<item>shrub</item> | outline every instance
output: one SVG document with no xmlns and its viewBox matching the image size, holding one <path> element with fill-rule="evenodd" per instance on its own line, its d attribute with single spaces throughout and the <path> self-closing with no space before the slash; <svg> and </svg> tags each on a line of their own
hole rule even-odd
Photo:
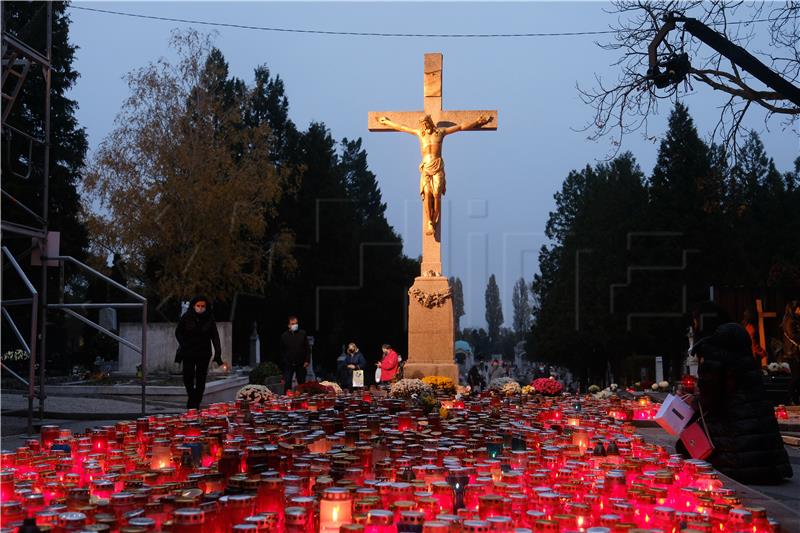
<svg viewBox="0 0 800 533">
<path fill-rule="evenodd" d="M 272 362 L 263 362 L 251 371 L 249 375 L 249 383 L 256 385 L 265 385 L 268 378 L 279 376 L 282 374 L 278 366 Z"/>
</svg>

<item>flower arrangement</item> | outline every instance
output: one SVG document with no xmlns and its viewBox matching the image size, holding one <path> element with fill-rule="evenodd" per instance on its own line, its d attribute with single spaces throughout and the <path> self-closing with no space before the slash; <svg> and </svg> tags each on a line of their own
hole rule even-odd
<svg viewBox="0 0 800 533">
<path fill-rule="evenodd" d="M 604 400 L 612 397 L 615 393 L 609 388 L 605 388 L 605 389 L 599 391 L 595 393 L 593 393 L 593 397 L 598 400 Z"/>
<path fill-rule="evenodd" d="M 335 390 L 331 387 L 322 384 L 316 381 L 310 381 L 296 386 L 295 390 L 296 394 L 305 394 L 314 396 L 317 395 L 322 395 L 335 394 Z"/>
<path fill-rule="evenodd" d="M 588 387 L 587 392 L 591 394 L 595 394 L 601 391 L 601 389 L 598 385 L 594 384 L 593 384 Z"/>
<path fill-rule="evenodd" d="M 425 383 L 431 386 L 434 391 L 449 394 L 454 394 L 456 390 L 456 387 L 452 379 L 442 376 L 426 376 L 421 380 Z"/>
<path fill-rule="evenodd" d="M 438 412 L 441 408 L 441 402 L 437 399 L 435 395 L 431 393 L 424 393 L 415 398 L 417 404 L 422 410 L 426 415 L 432 412 Z"/>
<path fill-rule="evenodd" d="M 669 382 L 665 381 L 661 381 L 657 383 L 653 383 L 651 386 L 651 390 L 656 391 L 660 391 L 664 392 L 668 390 L 669 386 Z"/>
<path fill-rule="evenodd" d="M 328 381 L 320 381 L 319 384 L 330 389 L 337 395 L 343 394 L 343 390 L 339 384 L 334 382 Z"/>
<path fill-rule="evenodd" d="M 522 387 L 521 392 L 524 395 L 528 395 L 535 394 L 535 391 L 531 385 L 526 385 Z"/>
<path fill-rule="evenodd" d="M 250 384 L 243 387 L 237 392 L 236 399 L 239 400 L 246 400 L 251 403 L 256 404 L 263 404 L 270 400 L 275 396 L 269 388 L 263 385 L 256 385 Z"/>
<path fill-rule="evenodd" d="M 459 396 L 469 396 L 472 392 L 472 388 L 468 385 L 464 386 L 458 385 L 456 387 L 456 395 Z"/>
<path fill-rule="evenodd" d="M 391 385 L 389 392 L 389 395 L 394 398 L 403 398 L 408 399 L 415 395 L 418 397 L 427 394 L 433 396 L 434 394 L 433 389 L 431 386 L 419 379 L 404 378 Z"/>
<path fill-rule="evenodd" d="M 555 396 L 561 394 L 563 391 L 563 385 L 558 381 L 552 378 L 540 378 L 532 381 L 531 386 L 537 394 L 538 393 L 549 396 Z"/>
<path fill-rule="evenodd" d="M 3 361 L 19 361 L 28 360 L 30 356 L 29 353 L 21 349 L 16 350 L 4 352 L 0 358 Z"/>
<path fill-rule="evenodd" d="M 773 362 L 768 364 L 764 372 L 764 375 L 770 375 L 791 374 L 791 369 L 789 363 L 785 362 L 781 363 Z"/>
<path fill-rule="evenodd" d="M 515 380 L 509 377 L 502 377 L 491 381 L 489 386 L 490 390 L 500 393 L 505 396 L 517 395 L 522 393 L 522 389 L 519 383 Z"/>
</svg>

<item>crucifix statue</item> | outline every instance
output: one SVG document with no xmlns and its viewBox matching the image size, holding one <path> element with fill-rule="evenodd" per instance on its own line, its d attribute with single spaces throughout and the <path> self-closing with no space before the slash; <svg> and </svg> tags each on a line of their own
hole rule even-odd
<svg viewBox="0 0 800 533">
<path fill-rule="evenodd" d="M 422 160 L 419 166 L 420 178 L 419 193 L 423 203 L 422 224 L 422 255 L 421 274 L 409 291 L 409 328 L 408 361 L 405 366 L 405 377 L 420 377 L 424 375 L 447 375 L 458 382 L 458 370 L 454 362 L 454 338 L 452 309 L 452 292 L 447 278 L 442 275 L 441 254 L 441 198 L 446 192 L 445 172 L 442 150 L 444 136 L 460 131 L 497 130 L 497 112 L 488 110 L 442 110 L 442 53 L 429 53 L 424 56 L 424 111 L 370 112 L 368 118 L 369 131 L 399 131 L 415 135 L 419 140 Z"/>
<path fill-rule="evenodd" d="M 427 222 L 423 219 L 423 226 L 427 235 L 433 235 L 435 227 L 439 224 L 441 205 L 441 198 L 446 192 L 445 170 L 442 155 L 442 143 L 445 136 L 460 131 L 478 128 L 492 121 L 492 116 L 482 115 L 470 124 L 463 124 L 440 128 L 435 125 L 431 116 L 426 114 L 419 121 L 419 128 L 416 129 L 396 123 L 384 116 L 378 118 L 379 123 L 390 128 L 415 135 L 419 138 L 422 161 L 419 166 L 420 176 L 420 196 L 424 206 L 423 215 Z"/>
<path fill-rule="evenodd" d="M 423 85 L 424 111 L 405 111 L 369 112 L 368 125 L 370 131 L 400 131 L 415 135 L 419 139 L 422 161 L 419 166 L 420 176 L 420 196 L 423 203 L 422 227 L 423 233 L 422 273 L 441 275 L 440 229 L 441 225 L 441 199 L 446 190 L 444 163 L 442 157 L 442 143 L 445 136 L 460 131 L 497 130 L 497 112 L 489 110 L 442 110 L 442 86 L 443 58 L 441 53 L 429 53 L 424 55 L 424 81 Z"/>
</svg>

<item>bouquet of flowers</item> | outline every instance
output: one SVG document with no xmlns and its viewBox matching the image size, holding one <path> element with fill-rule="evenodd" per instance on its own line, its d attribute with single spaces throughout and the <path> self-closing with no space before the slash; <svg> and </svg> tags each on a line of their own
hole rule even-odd
<svg viewBox="0 0 800 533">
<path fill-rule="evenodd" d="M 614 393 L 610 388 L 606 388 L 604 389 L 599 391 L 595 393 L 592 394 L 595 399 L 602 400 L 610 398 L 614 395 Z"/>
<path fill-rule="evenodd" d="M 524 395 L 528 395 L 535 394 L 536 391 L 535 391 L 531 385 L 526 385 L 522 387 L 521 392 Z"/>
<path fill-rule="evenodd" d="M 236 399 L 239 400 L 245 400 L 253 404 L 263 404 L 271 400 L 275 396 L 269 388 L 263 385 L 256 385 L 250 384 L 243 387 L 237 392 Z"/>
<path fill-rule="evenodd" d="M 595 394 L 601 391 L 601 389 L 598 385 L 594 384 L 593 384 L 589 386 L 587 392 L 591 394 Z"/>
<path fill-rule="evenodd" d="M 666 392 L 669 387 L 669 382 L 665 381 L 661 381 L 657 383 L 653 383 L 650 388 L 654 391 L 659 391 Z"/>
<path fill-rule="evenodd" d="M 767 365 L 764 375 L 770 375 L 791 374 L 791 369 L 789 363 L 785 362 L 781 363 L 773 362 Z"/>
<path fill-rule="evenodd" d="M 316 381 L 310 381 L 305 383 L 298 385 L 295 390 L 297 394 L 318 395 L 322 395 L 335 394 L 335 391 L 332 387 L 326 386 Z"/>
<path fill-rule="evenodd" d="M 434 394 L 430 393 L 423 393 L 416 398 L 416 402 L 419 407 L 426 414 L 428 414 L 435 411 L 439 411 L 441 407 L 441 402 L 436 398 Z"/>
<path fill-rule="evenodd" d="M 449 394 L 454 394 L 456 390 L 456 387 L 452 379 L 442 376 L 426 376 L 421 380 L 425 383 L 431 386 L 434 391 Z"/>
<path fill-rule="evenodd" d="M 520 384 L 510 377 L 501 377 L 492 381 L 489 386 L 490 390 L 501 393 L 502 395 L 507 396 L 516 395 L 521 394 L 522 390 Z"/>
<path fill-rule="evenodd" d="M 343 394 L 343 390 L 339 384 L 334 382 L 328 381 L 320 381 L 319 384 L 330 389 L 337 395 Z"/>
<path fill-rule="evenodd" d="M 394 398 L 403 398 L 408 399 L 414 396 L 420 397 L 424 394 L 434 396 L 433 388 L 431 386 L 419 379 L 415 379 L 405 378 L 407 379 L 402 379 L 391 385 L 389 395 Z"/>
<path fill-rule="evenodd" d="M 1 357 L 2 361 L 21 361 L 29 359 L 30 355 L 29 353 L 21 349 L 16 349 L 18 350 L 8 351 L 3 353 Z"/>
<path fill-rule="evenodd" d="M 534 380 L 531 385 L 535 392 L 549 396 L 555 396 L 561 394 L 563 391 L 563 384 L 552 378 L 540 378 Z"/>
</svg>

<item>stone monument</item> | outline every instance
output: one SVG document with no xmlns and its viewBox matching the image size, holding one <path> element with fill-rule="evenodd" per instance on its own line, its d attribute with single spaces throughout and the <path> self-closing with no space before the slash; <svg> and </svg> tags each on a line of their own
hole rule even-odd
<svg viewBox="0 0 800 533">
<path fill-rule="evenodd" d="M 441 197 L 446 193 L 446 186 L 442 147 L 444 137 L 455 132 L 471 130 L 497 130 L 497 111 L 473 110 L 455 111 L 442 109 L 442 76 L 443 66 L 441 53 L 429 53 L 424 55 L 424 111 L 388 112 L 370 112 L 368 118 L 369 131 L 401 131 L 417 136 L 420 144 L 422 160 L 419 166 L 420 178 L 420 196 L 423 203 L 422 224 L 422 254 L 421 273 L 409 290 L 408 330 L 408 359 L 405 365 L 405 377 L 418 378 L 428 375 L 440 375 L 449 377 L 458 383 L 458 368 L 454 360 L 454 323 L 452 293 L 448 278 L 442 274 L 441 249 Z"/>
</svg>

